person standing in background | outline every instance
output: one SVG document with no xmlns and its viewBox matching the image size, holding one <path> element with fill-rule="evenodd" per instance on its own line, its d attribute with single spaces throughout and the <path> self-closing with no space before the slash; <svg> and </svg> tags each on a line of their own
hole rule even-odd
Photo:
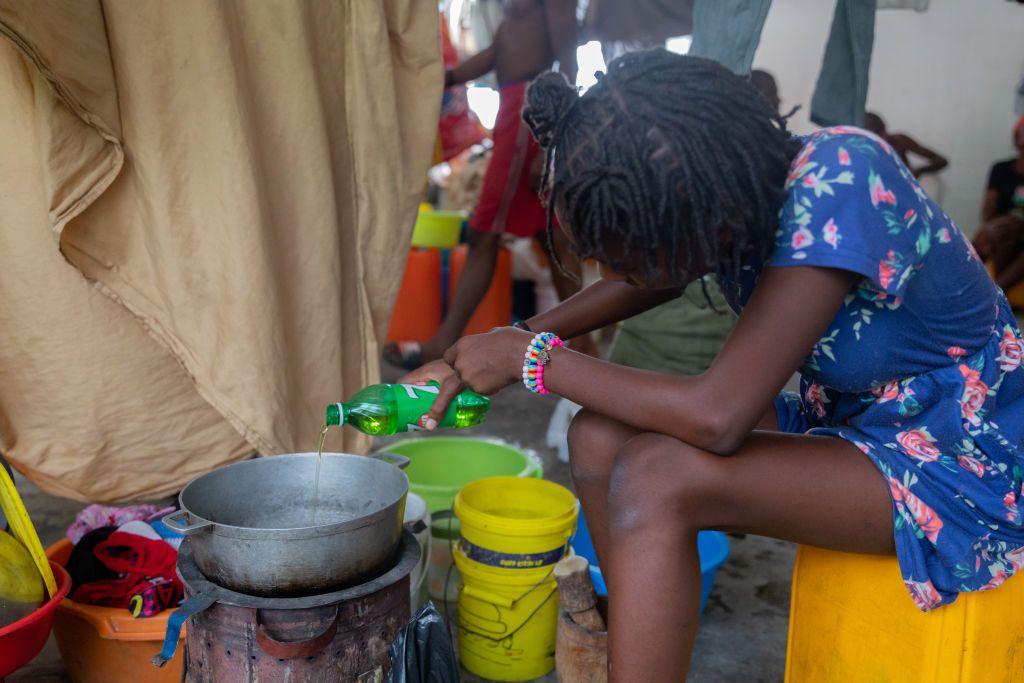
<svg viewBox="0 0 1024 683">
<path fill-rule="evenodd" d="M 1024 296 L 1009 291 L 1024 278 L 1024 115 L 1017 120 L 1013 130 L 1013 140 L 1018 153 L 1016 157 L 996 163 L 991 167 L 982 208 L 982 226 L 973 244 L 981 256 L 987 261 L 997 282 L 1010 296 L 1011 303 L 1020 309 L 1024 303 Z"/>
<path fill-rule="evenodd" d="M 383 352 L 388 361 L 406 369 L 414 369 L 423 363 L 439 358 L 459 337 L 486 293 L 492 280 L 503 236 L 535 237 L 545 229 L 547 221 L 546 211 L 531 180 L 534 163 L 539 157 L 539 149 L 521 118 L 526 89 L 533 78 L 557 61 L 560 70 L 574 80 L 576 73 L 576 0 L 511 0 L 505 4 L 503 21 L 497 29 L 490 46 L 445 72 L 445 88 L 461 85 L 494 71 L 499 86 L 500 104 L 492 136 L 494 145 L 479 201 L 469 221 L 471 231 L 469 251 L 464 269 L 453 294 L 446 318 L 432 338 L 421 345 L 413 340 L 388 344 Z M 553 274 L 558 293 L 563 299 L 578 290 L 579 284 L 554 269 Z M 573 263 L 573 259 L 557 245 L 552 245 L 562 263 Z"/>
<path fill-rule="evenodd" d="M 942 155 L 920 143 L 910 136 L 904 133 L 895 133 L 888 131 L 885 122 L 877 113 L 867 112 L 864 119 L 864 128 L 886 141 L 894 150 L 915 177 L 919 179 L 924 175 L 937 173 L 948 166 L 948 160 Z M 921 165 L 914 165 L 911 161 L 911 155 L 925 159 L 925 163 Z"/>
</svg>

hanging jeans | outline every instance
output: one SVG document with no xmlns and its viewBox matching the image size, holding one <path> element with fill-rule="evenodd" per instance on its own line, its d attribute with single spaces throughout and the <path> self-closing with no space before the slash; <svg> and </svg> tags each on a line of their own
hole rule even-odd
<svg viewBox="0 0 1024 683">
<path fill-rule="evenodd" d="M 821 126 L 848 125 L 862 126 L 867 95 L 870 62 L 874 36 L 875 0 L 838 0 L 821 70 L 812 99 L 810 117 L 813 122 Z"/>
<path fill-rule="evenodd" d="M 739 75 L 749 74 L 767 14 L 772 0 L 696 0 L 693 13 L 693 41 L 688 54 L 715 60 Z"/>
</svg>

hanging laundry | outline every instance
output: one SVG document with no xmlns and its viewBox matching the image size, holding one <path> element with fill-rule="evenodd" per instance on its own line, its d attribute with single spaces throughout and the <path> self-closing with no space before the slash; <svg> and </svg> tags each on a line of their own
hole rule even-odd
<svg viewBox="0 0 1024 683">
<path fill-rule="evenodd" d="M 811 102 L 810 120 L 821 126 L 852 125 L 863 126 L 871 56 L 873 47 L 876 1 L 872 0 L 838 0 L 821 70 Z"/>
<path fill-rule="evenodd" d="M 911 9 L 919 12 L 923 12 L 927 10 L 931 0 L 878 0 L 877 9 Z"/>
<path fill-rule="evenodd" d="M 749 74 L 767 14 L 772 0 L 696 0 L 693 12 L 693 41 L 688 54 L 713 59 L 738 74 L 745 75 Z"/>
</svg>

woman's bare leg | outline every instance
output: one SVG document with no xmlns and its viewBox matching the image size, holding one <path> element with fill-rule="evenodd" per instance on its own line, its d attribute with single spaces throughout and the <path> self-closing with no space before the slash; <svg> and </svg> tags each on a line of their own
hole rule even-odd
<svg viewBox="0 0 1024 683">
<path fill-rule="evenodd" d="M 742 531 L 847 551 L 884 554 L 893 553 L 892 506 L 885 482 L 872 463 L 857 449 L 841 439 L 755 432 L 733 457 L 713 455 L 667 436 L 648 433 L 637 434 L 621 444 L 614 457 L 610 476 L 604 527 L 595 537 L 603 567 L 608 570 L 610 601 L 610 668 L 612 681 L 680 681 L 685 677 L 698 618 L 700 579 L 695 537 L 700 529 Z M 575 445 L 586 445 L 592 438 L 621 436 L 628 427 L 591 413 L 574 429 Z M 588 472 L 592 488 L 598 484 L 594 472 Z M 581 453 L 572 455 L 578 464 L 583 458 Z M 592 500 L 597 494 L 588 488 L 587 496 Z M 582 466 L 574 463 L 574 476 Z"/>
<path fill-rule="evenodd" d="M 574 487 L 580 500 L 600 564 L 606 574 L 610 568 L 604 556 L 608 547 L 607 516 L 608 493 L 615 457 L 626 442 L 640 432 L 636 429 L 584 408 L 576 416 L 571 424 L 568 436 L 570 451 L 570 463 Z M 766 412 L 759 422 L 757 428 L 770 431 L 778 431 L 778 419 L 774 404 Z"/>
<path fill-rule="evenodd" d="M 607 514 L 608 492 L 615 457 L 624 444 L 640 432 L 636 429 L 584 408 L 577 413 L 570 426 L 568 437 L 570 449 L 570 464 L 574 488 L 580 500 L 589 531 L 603 572 L 609 567 Z"/>
</svg>

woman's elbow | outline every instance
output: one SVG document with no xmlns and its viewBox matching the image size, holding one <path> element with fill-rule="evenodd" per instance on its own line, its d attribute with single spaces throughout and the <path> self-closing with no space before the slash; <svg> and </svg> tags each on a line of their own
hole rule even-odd
<svg viewBox="0 0 1024 683">
<path fill-rule="evenodd" d="M 734 454 L 750 434 L 751 429 L 739 429 L 734 426 L 720 426 L 712 433 L 712 440 L 707 450 L 718 455 L 727 456 Z"/>
<path fill-rule="evenodd" d="M 688 430 L 687 434 L 680 434 L 674 435 L 679 439 L 713 454 L 728 456 L 736 452 L 752 430 L 739 421 L 724 413 L 704 414 L 698 422 L 695 429 Z"/>
</svg>

